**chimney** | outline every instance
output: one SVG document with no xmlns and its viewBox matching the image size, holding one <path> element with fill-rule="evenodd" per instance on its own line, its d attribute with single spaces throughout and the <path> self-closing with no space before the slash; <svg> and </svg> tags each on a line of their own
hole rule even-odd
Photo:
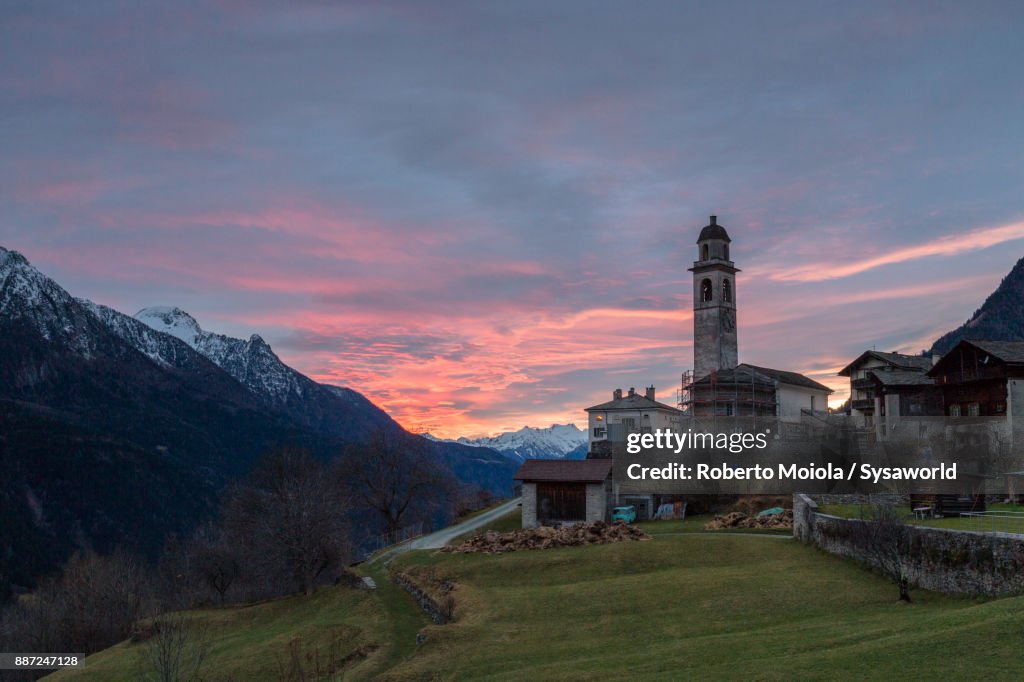
<svg viewBox="0 0 1024 682">
<path fill-rule="evenodd" d="M 613 390 L 613 400 L 618 400 L 622 399 L 622 388 L 618 388 Z"/>
<path fill-rule="evenodd" d="M 635 388 L 636 387 L 630 387 L 628 394 L 629 397 L 633 397 L 636 395 Z"/>
<path fill-rule="evenodd" d="M 650 400 L 655 401 L 655 388 L 653 385 L 645 388 L 645 397 Z"/>
<path fill-rule="evenodd" d="M 711 215 L 710 218 L 710 225 L 712 225 L 712 226 L 716 225 L 717 217 L 716 215 Z"/>
</svg>

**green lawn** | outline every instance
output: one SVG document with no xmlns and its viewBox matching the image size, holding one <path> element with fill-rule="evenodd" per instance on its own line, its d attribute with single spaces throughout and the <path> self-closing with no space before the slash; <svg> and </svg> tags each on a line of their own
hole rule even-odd
<svg viewBox="0 0 1024 682">
<path fill-rule="evenodd" d="M 934 519 L 919 519 L 914 516 L 908 506 L 904 505 L 901 509 L 905 514 L 907 523 L 924 526 L 960 530 L 987 531 L 995 531 L 1015 533 L 1024 533 L 1024 517 L 1016 518 L 996 518 L 989 516 L 978 518 L 965 518 L 958 515 Z M 818 509 L 823 513 L 848 518 L 869 518 L 872 512 L 870 505 L 848 504 L 823 505 Z M 987 509 L 991 512 L 1024 512 L 1024 506 L 1007 504 L 988 504 Z"/>
<path fill-rule="evenodd" d="M 394 558 L 394 566 L 409 573 L 428 572 L 455 582 L 456 622 L 441 626 L 430 624 L 406 594 L 387 582 L 378 563 L 367 567 L 380 587 L 375 593 L 329 587 L 310 597 L 298 597 L 242 608 L 198 612 L 213 623 L 216 646 L 204 679 L 276 680 L 276 658 L 291 639 L 301 638 L 307 648 L 326 646 L 332 636 L 343 639 L 344 651 L 368 650 L 366 659 L 353 661 L 345 670 L 345 680 L 484 679 L 666 679 L 1019 679 L 1024 637 L 1024 597 L 985 601 L 913 591 L 914 604 L 899 603 L 895 586 L 860 567 L 789 539 L 696 531 L 700 518 L 664 523 L 651 541 L 491 555 L 413 552 Z M 137 678 L 140 646 L 123 644 L 89 658 L 87 671 L 65 671 L 57 679 L 123 680 Z M 417 632 L 428 637 L 421 647 L 414 644 Z"/>
<path fill-rule="evenodd" d="M 1019 679 L 1019 653 L 1024 644 L 1024 598 L 985 602 L 915 591 L 912 605 L 898 603 L 895 586 L 858 566 L 789 540 L 706 533 L 697 535 L 665 535 L 648 542 L 493 555 L 414 554 L 397 560 L 405 570 L 426 565 L 456 581 L 456 623 L 426 628 L 430 639 L 415 657 L 390 671 L 390 679 L 416 679 L 437 674 L 442 679 L 723 679 L 960 678 Z"/>
<path fill-rule="evenodd" d="M 400 599 L 402 611 L 415 618 L 415 624 L 407 638 L 412 642 L 416 631 L 429 621 L 420 613 L 407 607 L 405 593 L 385 582 L 386 590 L 379 594 L 347 587 L 330 587 L 319 590 L 314 595 L 279 599 L 242 607 L 198 610 L 192 615 L 207 622 L 212 646 L 207 664 L 203 670 L 203 680 L 276 680 L 279 666 L 289 660 L 289 646 L 297 646 L 303 657 L 332 653 L 337 660 L 352 655 L 351 668 L 366 671 L 379 660 L 400 660 L 392 655 L 397 634 L 403 623 L 391 616 L 391 610 L 385 607 L 387 600 Z M 63 680 L 129 681 L 142 679 L 148 671 L 144 659 L 144 644 L 130 644 L 126 642 L 88 657 L 85 668 L 64 670 L 46 679 Z"/>
<path fill-rule="evenodd" d="M 714 514 L 689 516 L 681 520 L 664 520 L 639 522 L 637 525 L 650 535 L 664 535 L 688 533 L 731 534 L 729 533 L 779 535 L 792 536 L 792 529 L 772 529 L 740 528 L 722 529 L 711 531 L 706 531 L 703 526 L 715 518 Z"/>
</svg>

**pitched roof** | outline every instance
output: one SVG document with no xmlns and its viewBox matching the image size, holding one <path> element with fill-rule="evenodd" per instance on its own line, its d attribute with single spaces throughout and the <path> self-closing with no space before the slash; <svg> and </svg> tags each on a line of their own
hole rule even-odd
<svg viewBox="0 0 1024 682">
<path fill-rule="evenodd" d="M 1024 365 L 1024 341 L 998 341 L 976 340 L 962 340 L 943 356 L 944 357 L 927 373 L 931 376 L 939 376 L 948 371 L 947 367 L 956 360 L 959 355 L 956 351 L 966 346 L 974 348 L 986 354 L 1007 365 Z"/>
<path fill-rule="evenodd" d="M 967 342 L 1008 364 L 1024 364 L 1024 341 L 1006 341 L 968 340 Z"/>
<path fill-rule="evenodd" d="M 722 385 L 740 384 L 744 386 L 757 385 L 763 388 L 772 389 L 775 385 L 775 379 L 767 374 L 759 372 L 748 366 L 741 365 L 736 368 L 720 370 L 715 373 L 715 383 Z M 711 375 L 707 375 L 694 381 L 694 385 L 703 386 L 711 384 Z"/>
<path fill-rule="evenodd" d="M 837 373 L 841 376 L 850 376 L 856 368 L 869 358 L 875 358 L 895 367 L 910 370 L 928 371 L 932 366 L 932 360 L 929 356 L 909 355 L 892 352 L 884 352 L 869 350 L 864 352 L 848 365 Z"/>
<path fill-rule="evenodd" d="M 923 371 L 897 371 L 871 371 L 868 373 L 884 386 L 909 386 L 934 385 L 934 380 Z"/>
<path fill-rule="evenodd" d="M 766 386 L 774 386 L 775 382 L 833 393 L 831 389 L 799 373 L 751 365 L 747 363 L 742 363 L 734 369 L 721 370 L 716 373 L 716 384 L 743 384 L 748 385 L 754 383 Z M 707 385 L 711 383 L 711 374 L 694 381 L 694 385 Z"/>
<path fill-rule="evenodd" d="M 677 411 L 674 407 L 652 400 L 641 394 L 637 393 L 631 395 L 627 394 L 620 398 L 586 408 L 585 411 L 627 410 L 646 409 L 661 409 Z"/>
<path fill-rule="evenodd" d="M 611 475 L 612 465 L 612 459 L 560 460 L 526 459 L 514 477 L 514 480 L 525 481 L 560 482 L 603 482 Z"/>
<path fill-rule="evenodd" d="M 776 380 L 781 383 L 826 391 L 832 393 L 832 389 L 803 375 L 796 372 L 775 369 L 756 366 L 745 363 L 741 363 L 740 367 L 748 367 L 759 373 L 766 375 Z"/>
</svg>

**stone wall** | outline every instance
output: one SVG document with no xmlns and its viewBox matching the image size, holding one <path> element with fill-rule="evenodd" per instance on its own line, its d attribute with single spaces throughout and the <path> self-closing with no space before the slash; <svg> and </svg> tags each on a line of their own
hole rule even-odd
<svg viewBox="0 0 1024 682">
<path fill-rule="evenodd" d="M 586 485 L 586 517 L 585 522 L 590 523 L 600 520 L 606 520 L 608 501 L 607 491 L 605 483 L 591 483 Z"/>
<path fill-rule="evenodd" d="M 522 512 L 522 527 L 525 528 L 537 527 L 537 504 L 536 483 L 524 482 L 522 486 L 521 506 Z"/>
<path fill-rule="evenodd" d="M 911 582 L 921 588 L 940 592 L 1002 596 L 1024 591 L 1024 537 L 1010 534 L 960 531 L 911 525 L 907 569 Z M 855 525 L 867 522 L 857 519 L 845 519 L 821 513 L 816 502 L 807 495 L 795 494 L 793 536 L 802 541 L 811 543 L 830 553 L 871 564 L 871 558 L 866 556 L 853 539 L 857 535 Z"/>
<path fill-rule="evenodd" d="M 391 579 L 408 592 L 424 612 L 431 618 L 432 622 L 439 625 L 447 623 L 451 617 L 450 609 L 446 611 L 444 607 L 417 585 L 411 577 L 401 572 L 394 572 Z"/>
</svg>

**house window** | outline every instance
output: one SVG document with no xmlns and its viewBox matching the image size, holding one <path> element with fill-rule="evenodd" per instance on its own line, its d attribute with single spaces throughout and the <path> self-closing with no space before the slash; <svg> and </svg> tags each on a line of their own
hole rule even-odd
<svg viewBox="0 0 1024 682">
<path fill-rule="evenodd" d="M 968 405 L 968 415 L 973 417 L 974 416 L 980 416 L 980 404 L 976 402 L 973 402 Z"/>
<path fill-rule="evenodd" d="M 713 300 L 713 287 L 710 279 L 704 279 L 701 284 L 701 300 L 704 302 L 709 302 Z"/>
<path fill-rule="evenodd" d="M 605 427 L 595 427 L 593 430 L 593 434 L 595 438 L 601 438 L 605 437 L 606 431 Z"/>
<path fill-rule="evenodd" d="M 632 432 L 636 431 L 636 418 L 623 418 L 622 423 L 624 427 L 627 432 Z"/>
<path fill-rule="evenodd" d="M 730 281 L 727 279 L 723 279 L 723 301 L 727 303 L 732 302 L 732 293 Z"/>
<path fill-rule="evenodd" d="M 954 404 L 949 407 L 949 415 L 952 417 L 957 417 L 961 416 L 961 409 L 959 404 Z"/>
</svg>

